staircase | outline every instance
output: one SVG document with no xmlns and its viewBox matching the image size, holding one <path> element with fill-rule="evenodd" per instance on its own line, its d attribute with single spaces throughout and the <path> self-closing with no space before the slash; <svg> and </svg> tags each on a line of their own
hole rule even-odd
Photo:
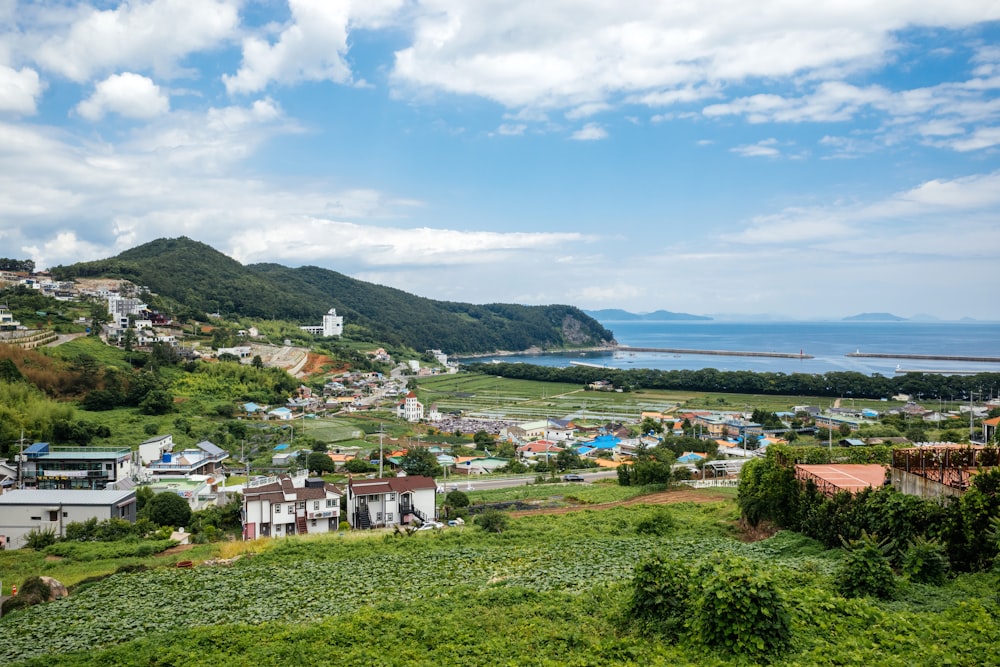
<svg viewBox="0 0 1000 667">
<path fill-rule="evenodd" d="M 296 527 L 298 534 L 305 534 L 308 532 L 307 527 L 307 522 L 305 516 L 297 516 L 296 521 Z"/>
<path fill-rule="evenodd" d="M 367 504 L 362 502 L 359 505 L 355 512 L 355 528 L 364 529 L 371 529 L 372 525 L 368 511 Z"/>
<path fill-rule="evenodd" d="M 419 510 L 412 506 L 407 505 L 403 505 L 401 508 L 401 517 L 407 514 L 411 514 L 418 518 L 422 522 L 420 523 L 425 523 L 430 520 L 425 513 Z"/>
</svg>

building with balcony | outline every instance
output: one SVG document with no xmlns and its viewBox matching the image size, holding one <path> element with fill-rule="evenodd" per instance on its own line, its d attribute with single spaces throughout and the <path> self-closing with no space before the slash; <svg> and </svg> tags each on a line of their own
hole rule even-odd
<svg viewBox="0 0 1000 667">
<path fill-rule="evenodd" d="M 262 480 L 256 484 L 251 483 L 243 491 L 243 538 L 249 540 L 264 537 L 282 537 L 291 535 L 336 532 L 339 527 L 341 490 L 334 485 L 317 478 L 293 477 L 283 475 Z"/>
<path fill-rule="evenodd" d="M 164 452 L 159 460 L 150 462 L 145 466 L 144 471 L 155 477 L 168 476 L 175 477 L 193 475 L 209 475 L 216 472 L 220 466 L 221 462 L 230 457 L 228 452 L 208 441 L 202 441 L 192 448 L 188 448 L 178 452 Z"/>
<path fill-rule="evenodd" d="M 436 519 L 436 483 L 432 478 L 421 476 L 407 476 L 356 480 L 349 480 L 347 488 L 347 504 L 348 520 L 354 529 L 365 529 L 408 524 L 415 518 L 423 522 Z"/>
<path fill-rule="evenodd" d="M 111 483 L 133 478 L 138 471 L 130 448 L 107 447 L 55 446 L 42 442 L 33 444 L 23 451 L 22 470 L 22 481 L 26 487 L 41 489 L 103 490 Z"/>
</svg>

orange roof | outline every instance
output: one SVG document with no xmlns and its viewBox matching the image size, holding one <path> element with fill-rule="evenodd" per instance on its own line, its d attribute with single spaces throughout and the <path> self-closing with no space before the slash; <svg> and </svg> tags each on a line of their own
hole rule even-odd
<svg viewBox="0 0 1000 667">
<path fill-rule="evenodd" d="M 624 463 L 621 461 L 615 461 L 604 459 L 596 459 L 594 460 L 599 467 L 606 468 L 616 468 Z"/>
<path fill-rule="evenodd" d="M 334 463 L 345 463 L 348 461 L 353 460 L 357 457 L 352 454 L 346 454 L 328 453 L 328 455 Z"/>
<path fill-rule="evenodd" d="M 995 426 L 1000 426 L 1000 416 L 985 420 L 983 422 L 984 425 Z"/>
</svg>

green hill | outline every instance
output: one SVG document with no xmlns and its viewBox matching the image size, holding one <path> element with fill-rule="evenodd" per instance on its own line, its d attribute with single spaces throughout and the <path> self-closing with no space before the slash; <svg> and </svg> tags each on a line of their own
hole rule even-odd
<svg viewBox="0 0 1000 667">
<path fill-rule="evenodd" d="M 316 324 L 331 306 L 343 315 L 350 335 L 386 343 L 407 345 L 418 350 L 436 348 L 454 354 L 527 349 L 531 347 L 552 348 L 599 345 L 613 340 L 613 333 L 576 307 L 566 305 L 528 306 L 512 304 L 474 304 L 438 301 L 409 294 L 400 290 L 364 282 L 330 270 L 312 266 L 291 268 L 275 264 L 244 265 L 205 244 L 183 237 L 172 239 L 159 239 L 124 252 L 113 258 L 52 268 L 52 273 L 62 279 L 78 277 L 113 277 L 127 279 L 179 304 L 194 314 L 214 312 L 227 316 L 293 321 L 302 324 Z"/>
</svg>

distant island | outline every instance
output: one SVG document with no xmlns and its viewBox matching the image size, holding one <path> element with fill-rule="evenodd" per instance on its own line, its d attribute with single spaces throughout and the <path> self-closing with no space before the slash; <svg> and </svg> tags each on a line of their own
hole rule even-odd
<svg viewBox="0 0 1000 667">
<path fill-rule="evenodd" d="M 843 318 L 842 321 L 851 322 L 898 322 L 907 321 L 907 319 L 890 313 L 863 313 Z"/>
<path fill-rule="evenodd" d="M 712 317 L 660 310 L 648 313 L 634 313 L 619 309 L 604 309 L 600 310 L 584 310 L 584 313 L 599 321 L 712 321 Z"/>
</svg>

